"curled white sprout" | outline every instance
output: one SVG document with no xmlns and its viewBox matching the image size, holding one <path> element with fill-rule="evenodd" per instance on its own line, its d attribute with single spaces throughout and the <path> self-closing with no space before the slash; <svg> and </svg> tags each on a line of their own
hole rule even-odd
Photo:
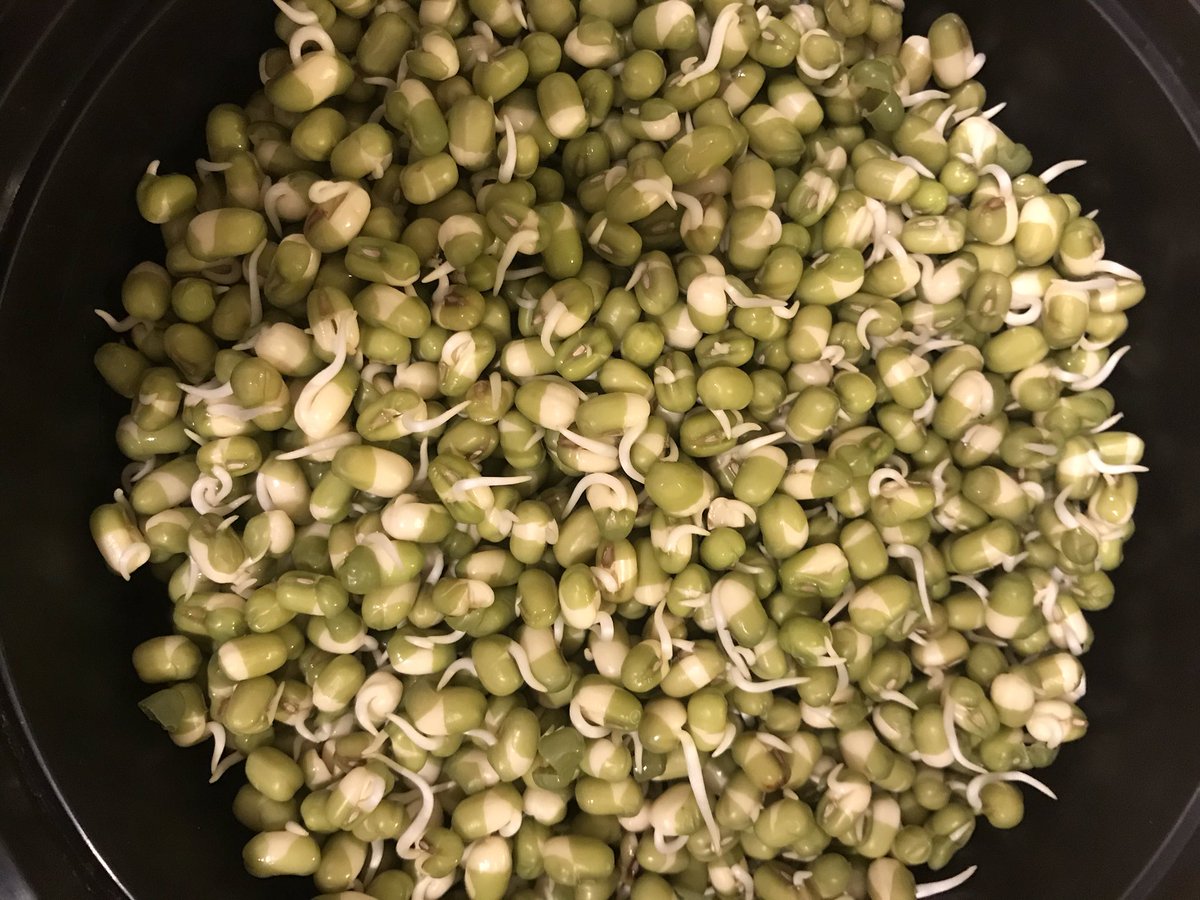
<svg viewBox="0 0 1200 900">
<path fill-rule="evenodd" d="M 1009 312 L 1004 317 L 1005 324 L 1011 327 L 1025 326 L 1034 324 L 1040 319 L 1043 309 L 1043 302 L 1042 298 L 1030 295 L 1014 294 Z"/>
<path fill-rule="evenodd" d="M 318 51 L 332 55 L 337 51 L 330 35 L 320 25 L 310 24 L 297 28 L 290 38 L 288 44 L 288 49 L 293 65 L 299 62 L 303 56 L 304 47 L 310 43 L 318 45 Z"/>
<path fill-rule="evenodd" d="M 656 827 L 651 830 L 653 845 L 658 852 L 668 856 L 676 854 L 682 850 L 686 845 L 691 835 L 678 835 L 672 838 L 668 838 L 660 832 Z"/>
<path fill-rule="evenodd" d="M 606 737 L 611 733 L 611 729 L 591 722 L 584 714 L 578 694 L 569 702 L 568 712 L 571 723 L 582 736 L 593 739 Z"/>
<path fill-rule="evenodd" d="M 132 462 L 123 468 L 121 478 L 123 488 L 127 493 L 132 486 L 149 474 L 157 468 L 157 457 L 150 457 L 140 463 Z"/>
<path fill-rule="evenodd" d="M 291 22 L 302 26 L 314 24 L 318 22 L 318 17 L 316 13 L 310 10 L 302 10 L 290 5 L 282 0 L 271 0 L 275 5 Z"/>
<path fill-rule="evenodd" d="M 883 492 L 884 486 L 889 483 L 894 483 L 907 486 L 905 474 L 895 469 L 883 467 L 875 470 L 868 479 L 868 493 L 873 498 L 878 496 Z"/>
<path fill-rule="evenodd" d="M 871 349 L 872 345 L 871 340 L 867 330 L 871 323 L 882 318 L 878 310 L 871 308 L 863 313 L 859 318 L 856 324 L 856 335 L 860 344 L 865 348 Z"/>
</svg>

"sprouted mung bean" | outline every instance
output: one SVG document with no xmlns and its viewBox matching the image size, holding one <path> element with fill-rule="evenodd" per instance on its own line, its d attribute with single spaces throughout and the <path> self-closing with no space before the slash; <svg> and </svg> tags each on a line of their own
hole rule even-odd
<svg viewBox="0 0 1200 900">
<path fill-rule="evenodd" d="M 1054 795 L 1030 774 L 1087 731 L 1081 657 L 1093 640 L 1086 614 L 1108 606 L 1135 504 L 1142 451 L 1102 385 L 1128 348 L 1114 349 L 1144 291 L 1138 274 L 1109 260 L 1096 217 L 1050 184 L 1078 161 L 1032 174 L 1030 152 L 1002 131 L 978 74 L 984 62 L 958 16 L 942 16 L 925 36 L 902 34 L 902 0 L 816 0 L 812 3 L 276 0 L 281 41 L 258 61 L 262 87 L 245 105 L 214 108 L 194 177 L 150 165 L 136 192 L 140 213 L 163 229 L 166 261 L 135 266 L 121 290 L 125 319 L 99 313 L 126 340 L 105 344 L 95 358 L 104 379 L 132 404 L 116 435 L 130 463 L 114 501 L 95 510 L 91 529 L 107 565 L 126 579 L 144 565 L 168 584 L 174 632 L 135 649 L 138 676 L 162 688 L 141 705 L 182 746 L 212 741 L 212 778 L 245 760 L 234 815 L 256 833 L 243 852 L 252 875 L 306 874 L 329 897 L 436 898 L 462 884 L 468 896 L 861 898 L 903 900 L 951 890 L 973 871 L 918 886 L 911 868 L 945 869 L 983 819 L 1005 829 L 1023 818 L 1022 785 Z"/>
</svg>

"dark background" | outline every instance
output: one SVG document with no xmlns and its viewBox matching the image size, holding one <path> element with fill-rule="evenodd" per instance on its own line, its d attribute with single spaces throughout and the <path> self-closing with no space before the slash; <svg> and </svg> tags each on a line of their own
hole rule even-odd
<svg viewBox="0 0 1200 900">
<path fill-rule="evenodd" d="M 89 367 L 93 350 L 107 338 L 91 307 L 115 308 L 120 279 L 133 263 L 157 254 L 155 234 L 136 217 L 131 190 L 150 157 L 182 166 L 201 154 L 203 113 L 218 101 L 241 101 L 255 85 L 255 59 L 271 40 L 267 0 L 62 0 L 58 2 L 0 2 L 0 500 L 0 872 L 18 867 L 36 891 L 0 880 L 1 898 L 274 898 L 311 896 L 311 887 L 296 881 L 253 882 L 240 869 L 242 833 L 228 810 L 237 778 L 207 786 L 206 750 L 178 751 L 134 707 L 144 693 L 127 662 L 132 646 L 167 627 L 166 600 L 147 578 L 127 587 L 104 571 L 87 534 L 87 513 L 109 493 L 121 463 L 107 437 L 121 409 Z M 1045 775 L 1062 799 L 1057 805 L 1029 792 L 1027 821 L 1012 833 L 981 829 L 963 858 L 982 867 L 957 900 L 1174 900 L 1200 897 L 1200 846 L 1190 840 L 1200 813 L 1200 718 L 1196 714 L 1196 635 L 1200 634 L 1200 480 L 1196 476 L 1197 250 L 1200 4 L 1182 0 L 909 0 L 910 27 L 917 30 L 949 7 L 961 12 L 991 59 L 982 76 L 996 100 L 1011 101 L 998 123 L 1035 150 L 1037 171 L 1063 158 L 1086 157 L 1093 163 L 1060 183 L 1100 209 L 1112 256 L 1145 273 L 1151 296 L 1133 315 L 1133 353 L 1112 383 L 1132 428 L 1149 439 L 1152 473 L 1143 480 L 1138 536 L 1118 577 L 1118 602 L 1092 618 L 1098 641 L 1086 661 L 1092 693 L 1084 701 L 1093 729 Z"/>
</svg>

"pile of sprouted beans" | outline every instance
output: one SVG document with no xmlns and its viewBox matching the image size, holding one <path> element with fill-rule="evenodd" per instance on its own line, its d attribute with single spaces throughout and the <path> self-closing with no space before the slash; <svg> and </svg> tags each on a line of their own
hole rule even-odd
<svg viewBox="0 0 1200 900">
<path fill-rule="evenodd" d="M 1031 152 L 1005 135 L 977 77 L 984 62 L 958 16 L 940 17 L 926 35 L 903 36 L 901 0 L 769 2 L 594 0 L 276 0 L 278 46 L 260 57 L 261 91 L 212 111 L 194 177 L 151 164 L 136 191 L 140 213 L 163 230 L 165 261 L 138 264 L 122 285 L 123 320 L 99 313 L 126 340 L 104 344 L 95 360 L 106 381 L 133 405 L 115 435 L 130 463 L 114 501 L 95 510 L 91 530 L 108 566 L 126 579 L 143 565 L 168 584 L 174 632 L 136 647 L 137 674 L 158 688 L 141 706 L 182 747 L 212 741 L 212 778 L 245 762 L 233 813 L 253 833 L 243 854 L 252 875 L 311 875 L 321 896 L 341 898 L 719 898 L 909 900 L 952 890 L 973 872 L 917 885 L 912 868 L 945 869 L 982 819 L 1002 829 L 1022 820 L 1024 787 L 1054 795 L 1029 774 L 1085 733 L 1083 655 L 1093 640 L 1086 614 L 1106 608 L 1132 522 L 1142 450 L 1102 386 L 1127 348 L 1115 349 L 1144 290 L 1138 274 L 1109 260 L 1096 218 L 1051 183 L 1076 162 L 1031 175 Z"/>
</svg>

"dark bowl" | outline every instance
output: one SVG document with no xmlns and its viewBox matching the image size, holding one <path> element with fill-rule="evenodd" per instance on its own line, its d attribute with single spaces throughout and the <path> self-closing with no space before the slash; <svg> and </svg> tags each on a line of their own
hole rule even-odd
<svg viewBox="0 0 1200 900">
<path fill-rule="evenodd" d="M 0 10 L 0 169 L 4 180 L 0 216 L 0 461 L 0 675 L 0 821 L 11 855 L 39 897 L 242 898 L 305 897 L 312 889 L 296 880 L 254 881 L 240 867 L 244 833 L 229 813 L 235 777 L 210 788 L 204 750 L 178 751 L 135 707 L 143 693 L 128 664 L 131 647 L 166 627 L 169 612 L 161 587 L 147 577 L 126 586 L 106 572 L 88 536 L 87 513 L 110 494 L 121 463 L 110 436 L 121 408 L 92 369 L 91 356 L 106 334 L 91 308 L 115 306 L 121 279 L 132 263 L 158 254 L 157 233 L 138 219 L 131 190 L 151 157 L 182 166 L 201 153 L 203 115 L 216 102 L 242 100 L 255 86 L 255 59 L 270 40 L 271 4 L 244 0 L 61 0 L 55 3 L 9 3 Z M 1200 633 L 1200 480 L 1196 476 L 1199 321 L 1197 258 L 1200 6 L 1181 0 L 909 0 L 911 27 L 921 28 L 949 6 L 961 12 L 991 60 L 983 73 L 993 99 L 1010 102 L 1000 121 L 1046 165 L 1075 156 L 1092 162 L 1061 183 L 1100 211 L 1112 255 L 1144 273 L 1151 293 L 1133 316 L 1132 355 L 1112 383 L 1131 428 L 1147 438 L 1151 473 L 1143 479 L 1137 536 L 1117 577 L 1118 602 L 1094 618 L 1096 648 L 1087 656 L 1091 732 L 1045 774 L 1061 801 L 1030 794 L 1027 820 L 1012 833 L 982 828 L 964 857 L 982 868 L 956 898 L 1103 900 L 1200 896 L 1194 857 L 1177 858 L 1196 827 L 1200 775 L 1197 640 Z"/>
</svg>

